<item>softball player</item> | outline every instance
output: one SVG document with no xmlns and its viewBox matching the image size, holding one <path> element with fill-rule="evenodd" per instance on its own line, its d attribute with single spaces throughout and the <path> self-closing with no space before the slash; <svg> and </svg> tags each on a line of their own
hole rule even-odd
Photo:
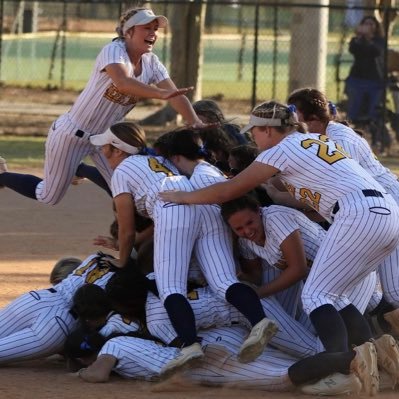
<svg viewBox="0 0 399 399">
<path fill-rule="evenodd" d="M 202 356 L 202 350 L 197 341 L 194 315 L 186 297 L 188 268 L 193 248 L 200 231 L 200 213 L 198 207 L 178 206 L 158 200 L 158 193 L 164 189 L 180 189 L 191 190 L 192 188 L 187 178 L 179 175 L 174 165 L 163 158 L 138 154 L 145 146 L 145 132 L 135 123 L 118 123 L 105 133 L 91 138 L 92 144 L 102 146 L 102 150 L 110 165 L 114 169 L 111 186 L 117 213 L 120 262 L 122 266 L 126 263 L 133 247 L 135 231 L 134 220 L 134 211 L 152 219 L 154 223 L 154 270 L 160 297 L 167 311 L 173 325 L 184 347 L 175 364 L 170 363 L 170 367 L 178 367 L 188 361 Z M 243 345 L 241 355 L 245 361 L 250 361 L 261 352 L 272 329 L 272 323 L 264 317 L 263 309 L 260 309 L 262 316 Z"/>
<path fill-rule="evenodd" d="M 87 283 L 91 283 L 103 287 L 113 274 L 112 269 L 107 262 L 110 258 L 102 254 L 94 254 L 85 259 L 75 270 L 59 283 L 52 288 L 28 292 L 18 298 L 0 311 L 0 364 L 33 359 L 47 356 L 61 351 L 66 337 L 78 324 L 77 315 L 71 310 L 73 303 L 73 295 L 77 289 Z"/>
<path fill-rule="evenodd" d="M 250 322 L 253 327 L 262 322 L 266 317 L 256 294 L 252 288 L 245 284 L 239 282 L 236 276 L 236 267 L 233 252 L 232 238 L 230 231 L 220 216 L 220 207 L 212 205 L 198 206 L 200 217 L 200 230 L 194 246 L 194 254 L 209 285 L 222 300 L 226 300 L 238 309 Z M 189 176 L 191 185 L 196 189 L 204 187 L 219 181 L 224 181 L 226 178 L 221 171 L 204 160 L 204 153 L 199 135 L 190 129 L 181 129 L 166 134 L 158 139 L 164 143 L 163 150 L 165 154 L 174 164 L 182 175 Z"/>
<path fill-rule="evenodd" d="M 89 137 L 104 133 L 112 124 L 123 119 L 134 107 L 140 98 L 155 98 L 169 100 L 171 105 L 179 112 L 188 123 L 201 127 L 205 126 L 195 113 L 189 101 L 184 95 L 189 89 L 178 89 L 170 78 L 166 69 L 152 51 L 156 41 L 158 28 L 166 28 L 168 21 L 164 16 L 154 14 L 151 10 L 143 8 L 135 8 L 125 12 L 120 19 L 120 23 L 117 29 L 119 37 L 104 47 L 98 55 L 93 71 L 88 83 L 70 110 L 55 121 L 49 130 L 46 146 L 44 174 L 43 180 L 35 176 L 5 172 L 0 174 L 0 186 L 8 187 L 27 197 L 52 205 L 57 204 L 65 194 L 74 177 L 79 164 L 84 157 L 89 155 L 104 178 L 109 184 L 112 172 L 100 151 L 91 144 Z M 5 169 L 3 164 L 0 171 Z"/>
<path fill-rule="evenodd" d="M 263 151 L 249 167 L 232 179 L 194 192 L 161 192 L 162 200 L 188 204 L 222 203 L 240 196 L 277 174 L 287 187 L 288 191 L 298 199 L 309 204 L 330 222 L 334 221 L 321 245 L 313 263 L 302 293 L 302 302 L 326 350 L 331 352 L 348 350 L 347 324 L 352 329 L 363 333 L 359 340 L 366 342 L 371 338 L 371 333 L 365 318 L 350 302 L 344 294 L 352 289 L 380 264 L 399 244 L 399 208 L 390 195 L 355 161 L 347 157 L 343 150 L 325 136 L 305 133 L 292 108 L 272 101 L 261 104 L 252 111 L 249 123 L 242 131 L 250 130 L 257 145 Z"/>
<path fill-rule="evenodd" d="M 298 313 L 298 303 L 301 293 L 303 279 L 305 279 L 321 245 L 326 235 L 326 231 L 318 224 L 310 220 L 301 212 L 291 208 L 276 205 L 260 208 L 256 200 L 249 196 L 246 196 L 221 204 L 221 213 L 224 219 L 239 238 L 238 242 L 243 268 L 249 273 L 254 269 L 263 269 L 263 284 L 258 290 L 258 295 L 263 298 L 274 294 L 287 312 L 294 318 Z M 347 293 L 350 300 L 361 313 L 365 312 L 375 288 L 377 280 L 376 273 L 372 272 L 352 290 Z"/>
<path fill-rule="evenodd" d="M 337 395 L 347 393 L 359 393 L 362 388 L 362 381 L 367 382 L 368 369 L 361 374 L 362 379 L 349 372 L 350 368 L 358 370 L 357 364 L 361 363 L 361 358 L 356 351 L 337 354 L 322 353 L 299 361 L 294 357 L 268 347 L 257 360 L 248 364 L 243 364 L 237 361 L 237 354 L 246 330 L 239 326 L 208 329 L 201 332 L 205 355 L 202 363 L 183 372 L 178 379 L 162 382 L 155 387 L 155 391 L 174 391 L 182 387 L 194 389 L 193 384 L 200 384 L 242 389 L 255 389 L 269 391 L 292 391 L 298 386 L 304 394 Z M 79 371 L 78 375 L 84 380 L 90 382 L 104 382 L 108 380 L 110 372 L 113 371 L 126 378 L 141 379 L 149 381 L 158 381 L 165 364 L 175 357 L 178 348 L 164 347 L 152 341 L 129 337 L 116 337 L 106 342 L 101 349 L 95 362 L 87 368 Z"/>
<path fill-rule="evenodd" d="M 311 131 L 317 133 L 325 134 L 330 138 L 343 147 L 345 151 L 365 169 L 376 181 L 380 183 L 387 193 L 391 194 L 399 205 L 399 185 L 398 178 L 388 169 L 382 165 L 373 153 L 367 141 L 349 127 L 341 123 L 334 122 L 336 112 L 335 106 L 328 102 L 324 94 L 317 90 L 307 88 L 295 91 L 288 97 L 288 102 L 296 106 L 299 120 L 305 122 Z M 378 271 L 385 299 L 397 309 L 399 306 L 399 288 L 397 283 L 399 280 L 399 268 L 397 267 L 399 259 L 399 248 L 396 248 L 383 262 Z M 399 324 L 399 315 L 397 311 L 397 321 Z"/>
</svg>

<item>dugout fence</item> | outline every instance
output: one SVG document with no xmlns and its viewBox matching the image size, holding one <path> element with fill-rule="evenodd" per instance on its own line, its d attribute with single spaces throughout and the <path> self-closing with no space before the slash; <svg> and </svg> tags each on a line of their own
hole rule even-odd
<svg viewBox="0 0 399 399">
<path fill-rule="evenodd" d="M 271 98 L 285 99 L 289 89 L 290 60 L 292 56 L 292 38 L 304 33 L 292 31 L 293 20 L 298 17 L 298 10 L 312 10 L 325 9 L 327 13 L 327 28 L 326 32 L 327 48 L 326 63 L 321 67 L 325 76 L 325 90 L 331 100 L 338 101 L 344 100 L 343 84 L 353 60 L 348 51 L 348 43 L 356 24 L 364 14 L 373 12 L 374 8 L 361 6 L 361 0 L 338 0 L 316 5 L 315 2 L 281 1 L 207 0 L 204 39 L 204 54 L 202 78 L 203 96 L 246 101 L 252 105 L 260 99 Z M 37 86 L 41 87 L 82 89 L 88 78 L 96 56 L 103 45 L 115 37 L 114 30 L 120 13 L 126 8 L 145 3 L 136 1 L 96 0 L 64 0 L 60 1 L 0 0 L 0 81 L 5 85 Z M 167 16 L 176 11 L 176 6 L 190 0 L 161 0 L 144 2 L 157 12 Z M 170 67 L 170 32 L 166 31 L 159 36 L 155 51 L 166 65 Z M 396 28 L 386 41 L 386 49 L 399 49 Z M 295 50 L 300 54 L 314 44 L 307 36 L 295 42 L 304 47 Z M 381 16 L 397 14 L 397 8 L 384 7 L 380 9 Z M 388 65 L 386 56 L 385 72 L 388 79 Z M 391 28 L 384 26 L 386 33 Z"/>
</svg>

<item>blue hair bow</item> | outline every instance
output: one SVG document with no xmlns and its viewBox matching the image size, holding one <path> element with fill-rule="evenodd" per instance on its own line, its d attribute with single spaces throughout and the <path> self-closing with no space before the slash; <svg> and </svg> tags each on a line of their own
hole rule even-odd
<svg viewBox="0 0 399 399">
<path fill-rule="evenodd" d="M 293 104 L 289 104 L 287 108 L 289 113 L 291 114 L 296 113 L 296 106 Z"/>
<path fill-rule="evenodd" d="M 336 116 L 337 114 L 337 108 L 335 104 L 330 101 L 329 100 L 328 104 L 331 115 Z"/>
</svg>

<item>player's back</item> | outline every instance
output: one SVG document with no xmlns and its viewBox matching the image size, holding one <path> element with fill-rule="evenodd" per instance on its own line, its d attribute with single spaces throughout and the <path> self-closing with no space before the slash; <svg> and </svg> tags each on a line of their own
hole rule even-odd
<svg viewBox="0 0 399 399">
<path fill-rule="evenodd" d="M 299 200 L 309 204 L 325 218 L 330 221 L 331 212 L 338 199 L 352 193 L 370 189 L 384 192 L 383 187 L 363 168 L 354 160 L 348 157 L 344 150 L 333 141 L 324 135 L 309 133 L 305 134 L 296 132 L 289 135 L 278 144 L 270 149 L 263 152 L 257 157 L 256 161 L 273 166 L 282 172 L 278 175 L 286 185 L 288 190 Z"/>
<path fill-rule="evenodd" d="M 387 180 L 391 182 L 397 180 L 396 176 L 394 175 L 385 167 L 381 163 L 376 157 L 372 151 L 366 139 L 362 137 L 349 127 L 340 123 L 330 122 L 327 127 L 326 132 L 328 137 L 343 147 L 343 149 L 378 181 L 382 184 L 383 181 Z"/>
<path fill-rule="evenodd" d="M 103 288 L 114 273 L 113 269 L 106 261 L 108 256 L 101 253 L 96 253 L 86 258 L 75 270 L 59 283 L 53 287 L 65 300 L 69 306 L 72 306 L 72 299 L 74 294 L 77 289 L 85 284 L 95 284 Z"/>
<path fill-rule="evenodd" d="M 191 190 L 191 186 L 186 177 L 180 176 L 174 165 L 163 157 L 142 155 L 135 155 L 127 158 L 116 168 L 113 174 L 111 184 L 111 189 L 114 197 L 123 193 L 130 193 L 133 197 L 137 211 L 143 216 L 153 218 L 153 210 L 155 202 L 158 200 L 158 194 L 160 191 L 177 189 Z"/>
</svg>

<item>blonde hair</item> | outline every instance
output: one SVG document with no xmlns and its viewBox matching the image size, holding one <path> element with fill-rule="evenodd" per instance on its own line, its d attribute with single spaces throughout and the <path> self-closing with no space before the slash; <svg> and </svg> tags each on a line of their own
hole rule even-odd
<svg viewBox="0 0 399 399">
<path fill-rule="evenodd" d="M 145 132 L 143 128 L 137 124 L 133 122 L 119 122 L 112 125 L 110 129 L 114 135 L 122 141 L 128 144 L 141 150 L 146 147 L 146 137 Z"/>
<path fill-rule="evenodd" d="M 58 284 L 60 282 L 66 277 L 82 263 L 81 259 L 74 257 L 64 257 L 56 262 L 50 274 L 49 280 L 52 285 Z"/>
<path fill-rule="evenodd" d="M 253 109 L 251 113 L 255 116 L 260 118 L 267 119 L 281 119 L 281 126 L 273 126 L 273 128 L 280 132 L 284 133 L 294 128 L 297 132 L 305 133 L 307 132 L 306 125 L 298 121 L 295 109 L 290 106 L 285 105 L 276 101 L 269 101 L 260 104 Z"/>
<path fill-rule="evenodd" d="M 127 21 L 134 15 L 140 11 L 145 10 L 149 10 L 148 8 L 142 7 L 136 7 L 127 10 L 121 14 L 118 25 L 115 30 L 116 30 L 119 39 L 124 39 L 123 28 L 126 22 Z"/>
</svg>

